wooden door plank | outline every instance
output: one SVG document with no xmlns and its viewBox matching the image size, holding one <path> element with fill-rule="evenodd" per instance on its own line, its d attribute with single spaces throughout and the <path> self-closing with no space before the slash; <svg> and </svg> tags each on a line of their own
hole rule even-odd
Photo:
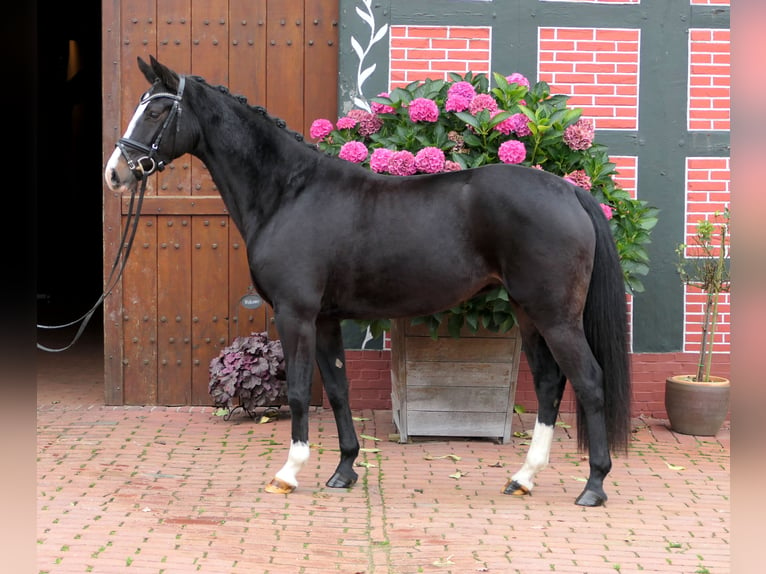
<svg viewBox="0 0 766 574">
<path fill-rule="evenodd" d="M 136 63 L 138 55 L 145 58 L 156 51 L 156 18 L 157 6 L 155 0 L 126 0 L 113 3 L 104 2 L 102 6 L 105 34 L 102 57 L 104 72 L 104 162 L 109 157 L 117 140 L 123 133 L 141 95 L 147 89 L 146 81 L 138 71 Z M 124 346 L 125 338 L 123 314 L 126 281 L 124 277 L 104 302 L 104 330 L 105 404 L 115 405 L 124 404 L 125 398 Z M 104 200 L 104 271 L 106 280 L 116 256 L 122 247 L 119 243 L 122 227 L 120 194 L 105 189 Z M 150 179 L 146 189 L 147 196 L 154 193 L 155 183 Z"/>
<path fill-rule="evenodd" d="M 102 156 L 104 163 L 111 154 L 115 143 L 121 134 L 122 127 L 120 113 L 122 104 L 121 89 L 121 43 L 122 33 L 121 4 L 120 0 L 104 1 L 102 5 Z M 122 303 L 122 280 L 115 287 L 112 293 L 104 302 L 104 398 L 107 405 L 123 405 L 122 356 L 122 346 L 123 334 L 121 321 L 115 321 L 114 317 L 119 316 Z M 108 274 L 119 248 L 119 231 L 121 222 L 119 194 L 111 192 L 102 181 L 103 211 L 103 238 L 104 248 L 103 263 L 104 273 Z"/>
<path fill-rule="evenodd" d="M 278 2 L 268 2 L 267 11 L 267 69 L 269 76 L 267 84 L 266 107 L 270 113 L 285 120 L 290 129 L 300 130 L 303 124 L 303 101 L 304 59 L 303 47 L 304 9 L 302 0 L 285 0 Z"/>
<path fill-rule="evenodd" d="M 266 66 L 267 40 L 267 20 L 268 16 L 266 0 L 230 0 L 230 44 L 228 69 L 231 91 L 246 96 L 250 105 L 267 105 L 267 86 L 269 79 Z M 233 221 L 229 228 L 229 291 L 228 296 L 230 321 L 229 326 L 229 342 L 238 336 L 246 336 L 253 332 L 269 331 L 269 337 L 276 337 L 276 332 L 273 326 L 269 330 L 266 305 L 256 309 L 247 309 L 240 304 L 241 298 L 254 289 L 247 260 L 245 243 Z M 270 75 L 277 75 L 279 70 L 268 70 Z M 267 313 L 271 318 L 273 313 Z"/>
<path fill-rule="evenodd" d="M 180 73 L 188 73 L 191 66 L 191 23 L 192 11 L 191 0 L 164 0 L 158 8 L 157 21 L 157 44 L 156 57 L 163 64 Z M 177 159 L 164 171 L 158 174 L 156 179 L 158 183 L 158 195 L 191 195 L 191 175 L 190 170 L 191 156 L 186 155 Z"/>
<path fill-rule="evenodd" d="M 228 68 L 229 74 L 229 86 L 232 92 L 245 95 L 251 105 L 265 105 L 266 99 L 267 72 L 266 67 L 266 48 L 267 44 L 266 31 L 266 0 L 230 0 L 230 42 Z"/>
<path fill-rule="evenodd" d="M 192 17 L 191 69 L 194 74 L 202 76 L 210 85 L 228 85 L 229 30 L 229 13 L 227 0 L 194 0 Z M 212 195 L 218 192 L 206 166 L 195 157 L 191 159 L 192 180 L 192 195 Z"/>
<path fill-rule="evenodd" d="M 158 216 L 157 299 L 159 320 L 157 344 L 159 364 L 158 375 L 159 379 L 158 402 L 164 405 L 181 405 L 190 404 L 191 394 L 191 300 L 192 296 L 191 283 L 191 240 L 190 217 L 186 216 Z"/>
<path fill-rule="evenodd" d="M 137 58 L 140 57 L 147 61 L 149 56 L 157 54 L 157 0 L 127 0 L 121 3 L 121 52 L 120 59 L 122 64 L 119 88 L 122 94 L 122 99 L 120 125 L 120 136 L 124 132 L 133 114 L 142 94 L 148 89 L 149 85 L 137 67 Z M 150 178 L 147 184 L 147 196 L 156 193 L 157 178 Z"/>
<path fill-rule="evenodd" d="M 175 196 L 159 196 L 145 197 L 143 202 L 142 213 L 149 215 L 227 215 L 228 211 L 219 195 L 211 196 Z M 122 215 L 127 214 L 130 202 L 130 195 L 125 193 L 122 197 Z"/>
<path fill-rule="evenodd" d="M 417 413 L 409 419 L 409 436 L 477 437 L 495 437 L 502 440 L 507 421 L 510 417 L 503 413 L 443 412 L 423 411 Z"/>
<path fill-rule="evenodd" d="M 507 400 L 509 389 L 508 384 L 504 387 L 480 387 L 476 386 L 450 387 L 446 393 L 444 388 L 434 387 L 408 387 L 408 410 L 412 413 L 418 411 L 442 411 L 447 413 L 460 412 L 475 412 L 480 419 L 484 414 L 495 413 L 506 413 Z"/>
<path fill-rule="evenodd" d="M 228 261 L 228 232 L 229 218 L 225 216 L 198 216 L 192 218 L 192 320 L 192 381 L 191 402 L 196 405 L 208 405 L 212 403 L 208 390 L 210 361 L 228 344 L 228 306 L 226 285 Z"/>
<path fill-rule="evenodd" d="M 252 290 L 252 283 L 246 253 L 246 247 L 243 239 L 232 223 L 229 227 L 229 290 L 228 294 L 229 314 L 229 343 L 238 336 L 245 336 L 254 331 L 262 331 L 266 330 L 263 308 L 257 309 L 247 309 L 241 306 L 240 302 L 241 298 Z"/>
<path fill-rule="evenodd" d="M 508 362 L 495 363 L 479 362 L 424 362 L 416 360 L 407 361 L 407 383 L 408 387 L 427 386 L 449 387 L 460 386 L 482 386 L 493 387 L 506 386 L 511 382 L 512 368 L 512 356 L 508 356 Z"/>
<path fill-rule="evenodd" d="M 325 118 L 334 122 L 337 117 L 338 39 L 338 0 L 307 0 L 305 4 L 304 51 L 305 49 L 303 112 L 303 121 L 301 126 L 294 126 L 308 138 L 311 123 L 318 118 Z"/>
<path fill-rule="evenodd" d="M 157 217 L 145 216 L 140 220 L 132 250 L 132 254 L 127 263 L 123 283 L 124 287 L 123 304 L 124 353 L 123 370 L 124 403 L 131 405 L 156 404 L 158 396 L 157 381 L 157 232 Z"/>
<path fill-rule="evenodd" d="M 513 339 L 475 338 L 458 339 L 442 338 L 435 340 L 423 337 L 408 338 L 408 358 L 415 357 L 420 361 L 477 362 L 481 361 L 504 362 L 512 359 L 516 343 Z"/>
</svg>

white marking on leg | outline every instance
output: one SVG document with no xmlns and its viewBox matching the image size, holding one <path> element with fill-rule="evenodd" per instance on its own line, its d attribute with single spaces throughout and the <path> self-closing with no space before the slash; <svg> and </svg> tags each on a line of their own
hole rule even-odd
<svg viewBox="0 0 766 574">
<path fill-rule="evenodd" d="M 531 491 L 534 485 L 534 478 L 536 474 L 548 465 L 551 445 L 555 426 L 543 424 L 536 420 L 535 427 L 530 447 L 524 465 L 511 479 L 527 488 Z"/>
<path fill-rule="evenodd" d="M 278 471 L 275 477 L 295 487 L 298 487 L 297 474 L 305 462 L 309 459 L 310 449 L 308 443 L 299 441 L 294 443 L 292 441 L 287 461 L 283 467 Z"/>
</svg>

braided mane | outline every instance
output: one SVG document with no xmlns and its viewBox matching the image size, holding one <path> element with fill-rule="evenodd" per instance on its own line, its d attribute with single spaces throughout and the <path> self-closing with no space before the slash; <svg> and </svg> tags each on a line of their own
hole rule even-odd
<svg viewBox="0 0 766 574">
<path fill-rule="evenodd" d="M 319 151 L 318 145 L 305 141 L 305 136 L 301 133 L 295 130 L 288 128 L 285 120 L 269 114 L 264 106 L 256 105 L 249 105 L 246 96 L 239 94 L 232 94 L 228 87 L 221 85 L 214 86 L 210 84 L 203 78 L 199 76 L 188 76 L 198 82 L 208 86 L 235 99 L 240 103 L 269 120 L 273 122 L 276 126 L 285 131 L 297 141 L 303 143 L 312 150 Z"/>
</svg>

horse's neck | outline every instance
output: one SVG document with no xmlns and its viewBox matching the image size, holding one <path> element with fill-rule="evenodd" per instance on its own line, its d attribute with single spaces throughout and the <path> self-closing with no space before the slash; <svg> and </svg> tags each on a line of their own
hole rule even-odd
<svg viewBox="0 0 766 574">
<path fill-rule="evenodd" d="M 255 234 L 270 219 L 283 203 L 300 191 L 297 187 L 305 178 L 301 174 L 312 170 L 320 155 L 297 140 L 295 136 L 275 124 L 273 120 L 257 112 L 243 108 L 247 113 L 244 121 L 237 121 L 223 127 L 203 127 L 204 146 L 199 156 L 206 165 L 236 225 L 246 239 Z M 231 115 L 243 118 L 240 110 Z"/>
</svg>

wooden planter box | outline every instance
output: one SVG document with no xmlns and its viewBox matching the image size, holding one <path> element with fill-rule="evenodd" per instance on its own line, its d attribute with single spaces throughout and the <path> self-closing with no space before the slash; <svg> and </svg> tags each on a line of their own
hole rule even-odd
<svg viewBox="0 0 766 574">
<path fill-rule="evenodd" d="M 426 326 L 412 326 L 408 319 L 392 321 L 391 335 L 392 405 L 394 422 L 399 430 L 400 442 L 406 442 L 412 436 L 487 437 L 506 443 L 510 438 L 522 338 L 517 327 L 503 334 L 481 330 L 474 334 L 467 332 L 458 339 L 448 336 L 445 325 L 437 340 L 430 337 Z"/>
</svg>

